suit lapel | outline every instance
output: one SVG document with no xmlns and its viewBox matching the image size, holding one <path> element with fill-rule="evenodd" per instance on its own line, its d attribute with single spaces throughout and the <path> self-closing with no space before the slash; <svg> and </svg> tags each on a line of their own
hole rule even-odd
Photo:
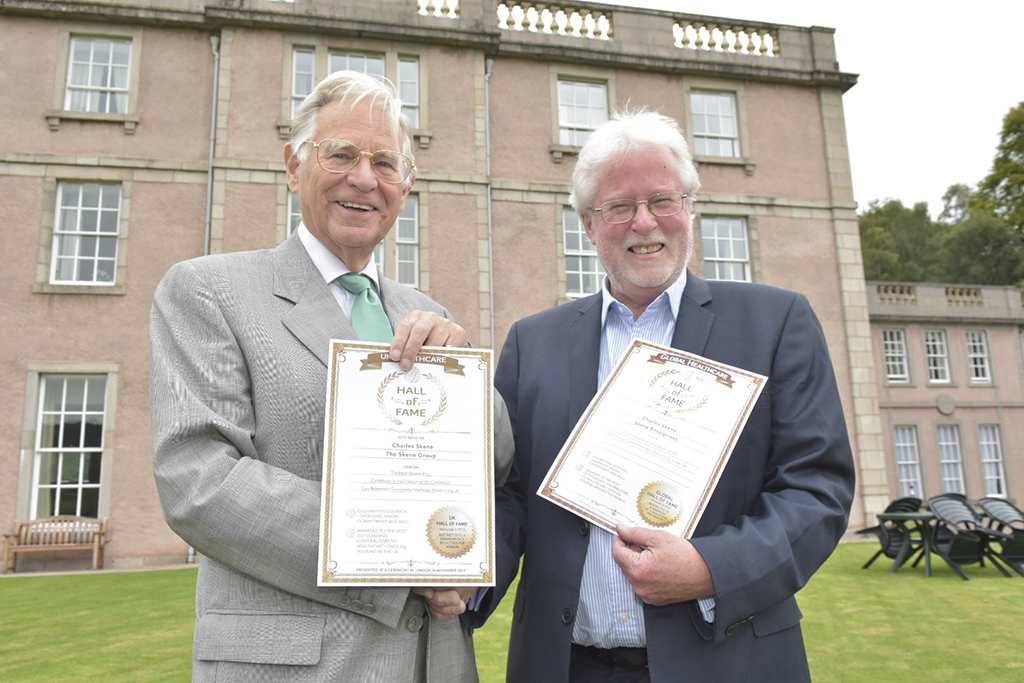
<svg viewBox="0 0 1024 683">
<path fill-rule="evenodd" d="M 392 330 L 396 329 L 402 318 L 413 309 L 413 305 L 409 298 L 407 290 L 395 281 L 385 278 L 378 267 L 378 280 L 381 292 L 381 302 L 392 326 Z"/>
<path fill-rule="evenodd" d="M 275 295 L 292 302 L 294 306 L 282 316 L 282 322 L 324 365 L 328 365 L 330 339 L 357 339 L 356 333 L 297 236 L 293 235 L 275 251 Z"/>
<path fill-rule="evenodd" d="M 600 354 L 602 296 L 600 293 L 580 301 L 577 308 L 578 314 L 569 324 L 567 350 L 570 370 L 569 407 L 570 428 L 575 425 L 598 390 L 598 377 Z"/>
<path fill-rule="evenodd" d="M 711 301 L 710 287 L 706 281 L 688 272 L 686 285 L 682 296 L 675 330 L 672 341 L 672 347 L 680 350 L 699 355 L 705 355 L 705 350 L 715 315 L 704 306 Z"/>
</svg>

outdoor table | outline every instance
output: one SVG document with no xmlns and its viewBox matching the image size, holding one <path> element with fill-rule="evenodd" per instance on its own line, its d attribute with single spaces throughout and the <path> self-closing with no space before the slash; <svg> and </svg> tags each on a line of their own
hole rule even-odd
<svg viewBox="0 0 1024 683">
<path fill-rule="evenodd" d="M 931 576 L 931 554 L 934 549 L 934 531 L 930 522 L 934 520 L 934 515 L 926 510 L 916 512 L 891 512 L 879 513 L 877 516 L 880 522 L 891 522 L 903 536 L 904 542 L 889 572 L 896 572 L 911 555 L 913 534 L 917 532 L 922 539 L 921 548 L 925 561 L 927 578 Z"/>
</svg>

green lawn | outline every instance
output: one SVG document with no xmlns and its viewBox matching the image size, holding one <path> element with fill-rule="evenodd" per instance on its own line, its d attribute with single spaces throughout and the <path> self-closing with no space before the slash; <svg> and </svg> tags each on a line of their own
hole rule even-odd
<svg viewBox="0 0 1024 683">
<path fill-rule="evenodd" d="M 965 680 L 1024 681 L 1024 657 L 1020 653 L 1021 626 L 1024 622 L 1024 577 L 1005 578 L 990 566 L 965 569 L 972 580 L 964 583 L 941 560 L 933 564 L 933 577 L 925 579 L 923 567 L 888 574 L 889 560 L 881 559 L 867 571 L 859 569 L 876 547 L 873 543 L 844 543 L 799 596 L 812 674 L 821 683 L 959 682 Z M 185 683 L 189 682 L 195 569 L 46 576 L 18 575 L 0 578 L 0 681 L 7 683 L 110 683 L 116 681 Z M 503 682 L 512 593 L 500 610 L 475 637 L 481 683 Z"/>
</svg>

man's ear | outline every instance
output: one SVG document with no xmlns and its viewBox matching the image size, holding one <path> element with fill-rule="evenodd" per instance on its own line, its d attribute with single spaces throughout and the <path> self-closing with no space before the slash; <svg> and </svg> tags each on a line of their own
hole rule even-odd
<svg viewBox="0 0 1024 683">
<path fill-rule="evenodd" d="M 591 242 L 596 245 L 596 242 L 593 225 L 593 214 L 589 211 L 585 211 L 581 214 L 578 214 L 585 228 L 586 233 Z"/>
<path fill-rule="evenodd" d="M 301 163 L 297 151 L 293 151 L 291 141 L 284 146 L 284 160 L 286 165 L 288 186 L 290 191 L 297 194 L 298 192 L 298 169 Z"/>
</svg>

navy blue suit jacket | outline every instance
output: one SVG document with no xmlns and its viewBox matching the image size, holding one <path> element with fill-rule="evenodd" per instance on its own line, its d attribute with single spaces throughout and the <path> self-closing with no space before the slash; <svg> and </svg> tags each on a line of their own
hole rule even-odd
<svg viewBox="0 0 1024 683">
<path fill-rule="evenodd" d="M 765 286 L 726 282 L 706 282 L 689 273 L 671 346 L 764 375 L 769 378 L 692 539 L 710 569 L 716 588 L 716 619 L 709 626 L 693 602 L 644 608 L 651 681 L 777 681 L 781 683 L 810 680 L 799 625 L 801 615 L 793 596 L 828 557 L 845 530 L 854 489 L 853 460 L 834 373 L 821 327 L 804 295 Z M 498 493 L 497 586 L 468 620 L 478 626 L 496 605 L 514 579 L 521 556 L 524 564 L 514 604 L 508 668 L 509 683 L 563 682 L 567 680 L 572 632 L 590 527 L 583 519 L 535 495 L 541 480 L 597 389 L 601 325 L 600 293 L 523 319 L 511 328 L 496 371 L 496 388 L 506 401 L 517 446 L 512 475 Z"/>
</svg>

